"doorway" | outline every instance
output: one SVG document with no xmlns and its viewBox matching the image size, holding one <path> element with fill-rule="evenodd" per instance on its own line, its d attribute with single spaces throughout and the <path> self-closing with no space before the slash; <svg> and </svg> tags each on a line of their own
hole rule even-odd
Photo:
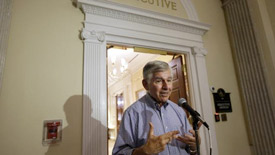
<svg viewBox="0 0 275 155">
<path fill-rule="evenodd" d="M 113 45 L 107 45 L 107 62 L 108 91 L 107 95 L 108 101 L 108 113 L 108 154 L 111 155 L 114 144 L 118 133 L 119 127 L 120 122 L 124 111 L 133 103 L 147 93 L 146 92 L 142 85 L 142 70 L 144 65 L 148 62 L 154 60 L 161 60 L 169 63 L 172 69 L 173 77 L 173 86 L 174 88 L 170 100 L 176 103 L 179 98 L 183 97 L 189 100 L 190 96 L 188 90 L 189 85 L 187 75 L 187 67 L 185 58 L 185 54 L 176 54 L 172 52 L 150 49 L 130 47 L 131 46 Z"/>
<path fill-rule="evenodd" d="M 207 51 L 204 47 L 203 35 L 209 30 L 210 25 L 203 23 L 186 19 L 175 18 L 171 16 L 168 17 L 162 14 L 156 13 L 142 9 L 120 5 L 106 1 L 78 1 L 77 4 L 83 11 L 85 15 L 84 23 L 84 27 L 80 34 L 84 44 L 83 85 L 83 95 L 88 97 L 90 100 L 83 99 L 83 133 L 82 154 L 108 154 L 107 143 L 108 117 L 110 116 L 107 112 L 109 95 L 107 83 L 106 64 L 107 60 L 106 51 L 106 44 L 128 45 L 131 47 L 142 47 L 172 51 L 179 54 L 185 54 L 188 66 L 189 91 L 194 108 L 198 110 L 202 115 L 209 122 L 209 126 L 214 126 L 213 114 L 205 58 Z M 208 149 L 210 145 L 206 130 L 201 130 L 201 146 L 202 154 L 209 154 Z M 213 154 L 218 154 L 215 127 L 210 130 L 213 140 Z M 128 83 L 127 90 L 131 96 L 129 99 L 124 93 L 125 104 L 134 102 L 130 100 L 134 96 L 131 85 Z M 91 123 L 91 120 L 98 120 L 99 123 Z M 193 8 L 190 2 L 186 8 Z M 94 108 L 91 115 L 89 108 Z M 195 9 L 194 12 L 188 12 L 196 14 Z"/>
</svg>

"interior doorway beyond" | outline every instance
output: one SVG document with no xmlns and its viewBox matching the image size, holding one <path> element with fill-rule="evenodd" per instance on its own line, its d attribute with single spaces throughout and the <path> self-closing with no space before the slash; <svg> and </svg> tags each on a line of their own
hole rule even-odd
<svg viewBox="0 0 275 155">
<path fill-rule="evenodd" d="M 187 70 L 186 66 L 185 55 L 181 54 L 173 54 L 172 52 L 168 52 L 164 53 L 165 51 L 150 49 L 147 49 L 144 54 L 144 48 L 127 47 L 116 45 L 107 45 L 107 60 L 108 94 L 108 134 L 108 154 L 110 155 L 112 152 L 116 137 L 119 126 L 119 118 L 121 118 L 124 110 L 141 97 L 146 94 L 146 90 L 142 87 L 142 70 L 144 65 L 148 62 L 154 60 L 161 60 L 169 63 L 172 69 L 174 77 L 174 84 L 175 89 L 173 91 L 175 92 L 172 100 L 182 97 L 189 99 L 188 85 Z M 184 95 L 175 97 L 175 94 Z M 176 101 L 173 102 L 177 103 Z"/>
</svg>

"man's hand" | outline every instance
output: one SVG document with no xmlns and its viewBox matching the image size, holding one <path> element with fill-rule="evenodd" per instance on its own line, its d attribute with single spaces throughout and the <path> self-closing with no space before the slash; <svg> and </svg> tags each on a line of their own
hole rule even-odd
<svg viewBox="0 0 275 155">
<path fill-rule="evenodd" d="M 189 131 L 192 135 L 185 134 L 182 138 L 182 136 L 178 136 L 177 139 L 178 140 L 188 145 L 189 145 L 190 149 L 192 150 L 196 150 L 196 144 L 195 131 L 193 130 L 189 130 Z M 201 139 L 199 135 L 198 134 L 199 144 L 201 143 Z"/>
<path fill-rule="evenodd" d="M 136 149 L 133 151 L 133 155 L 146 155 L 155 154 L 163 151 L 165 148 L 167 144 L 167 143 L 171 142 L 174 138 L 176 138 L 179 131 L 172 131 L 159 136 L 155 136 L 154 133 L 154 128 L 152 123 L 150 121 L 149 126 L 150 124 L 150 130 L 149 130 L 147 142 L 142 146 L 141 147 Z"/>
</svg>

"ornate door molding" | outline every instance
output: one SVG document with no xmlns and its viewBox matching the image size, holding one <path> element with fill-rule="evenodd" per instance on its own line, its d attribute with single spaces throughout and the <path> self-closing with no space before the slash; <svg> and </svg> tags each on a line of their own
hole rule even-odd
<svg viewBox="0 0 275 155">
<path fill-rule="evenodd" d="M 85 15 L 84 28 L 82 34 L 84 42 L 84 74 L 83 93 L 88 100 L 83 100 L 84 107 L 83 116 L 83 155 L 100 154 L 107 155 L 107 107 L 106 54 L 106 43 L 142 47 L 147 47 L 157 49 L 167 50 L 187 55 L 187 59 L 189 74 L 191 101 L 194 103 L 196 110 L 201 113 L 210 126 L 213 144 L 213 155 L 217 155 L 218 153 L 214 122 L 212 118 L 212 106 L 211 102 L 205 60 L 206 51 L 204 48 L 202 37 L 209 29 L 209 25 L 196 21 L 179 18 L 122 5 L 107 1 L 89 0 L 78 0 L 77 4 L 83 11 Z M 202 139 L 201 148 L 201 154 L 209 154 L 209 140 L 206 129 L 200 130 Z M 192 3 L 185 3 L 190 5 Z"/>
</svg>

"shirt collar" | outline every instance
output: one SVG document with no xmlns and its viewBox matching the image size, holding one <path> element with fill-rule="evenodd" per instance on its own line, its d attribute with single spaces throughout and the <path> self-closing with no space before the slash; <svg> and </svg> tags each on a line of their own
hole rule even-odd
<svg viewBox="0 0 275 155">
<path fill-rule="evenodd" d="M 148 93 L 146 94 L 149 101 L 148 104 L 154 108 L 160 109 L 159 103 Z M 165 104 L 163 104 L 164 108 L 166 108 L 168 106 L 169 102 L 167 100 Z"/>
</svg>

